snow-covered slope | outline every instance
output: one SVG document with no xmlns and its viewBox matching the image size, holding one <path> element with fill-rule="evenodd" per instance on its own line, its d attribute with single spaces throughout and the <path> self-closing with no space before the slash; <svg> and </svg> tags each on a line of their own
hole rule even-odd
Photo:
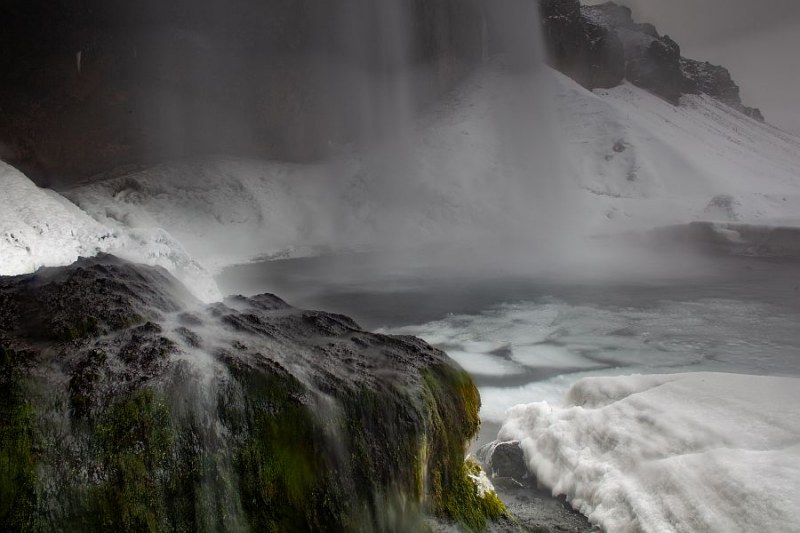
<svg viewBox="0 0 800 533">
<path fill-rule="evenodd" d="M 80 256 L 91 256 L 108 249 L 120 246 L 120 236 L 94 220 L 64 198 L 51 191 L 39 188 L 20 172 L 5 163 L 0 162 L 0 252 L 0 275 L 14 275 L 31 272 L 42 266 L 71 264 Z"/>
<path fill-rule="evenodd" d="M 32 272 L 43 266 L 61 266 L 71 264 L 81 256 L 93 256 L 103 252 L 112 253 L 130 260 L 164 267 L 181 279 L 198 298 L 205 301 L 219 300 L 220 295 L 215 283 L 208 273 L 185 253 L 181 245 L 161 229 L 111 228 L 95 220 L 66 199 L 53 191 L 39 188 L 24 175 L 9 165 L 0 161 L 0 264 L 0 275 L 15 275 Z"/>
<path fill-rule="evenodd" d="M 190 254 L 212 268 L 247 261 L 255 257 L 283 252 L 302 253 L 302 247 L 311 247 L 327 243 L 326 230 L 331 224 L 325 217 L 331 212 L 329 191 L 334 189 L 326 184 L 324 170 L 318 167 L 229 158 L 209 157 L 184 162 L 160 165 L 141 172 L 68 191 L 66 195 L 93 217 L 107 225 L 119 228 L 163 228 L 180 241 Z"/>
<path fill-rule="evenodd" d="M 694 221 L 738 221 L 757 224 L 800 224 L 800 140 L 769 125 L 757 121 L 707 96 L 685 96 L 678 108 L 643 90 L 628 84 L 612 89 L 589 92 L 562 75 L 556 73 L 558 104 L 567 155 L 592 218 L 591 225 L 598 229 L 637 228 Z"/>
<path fill-rule="evenodd" d="M 498 437 L 502 440 L 520 442 L 530 471 L 556 494 L 565 494 L 575 507 L 610 533 L 625 532 L 669 533 L 674 531 L 733 532 L 767 531 L 791 533 L 800 530 L 800 411 L 800 379 L 728 374 L 697 373 L 676 375 L 589 378 L 579 382 L 571 389 L 563 406 L 540 403 L 512 407 Z"/>
<path fill-rule="evenodd" d="M 324 165 L 297 165 L 226 158 L 209 158 L 158 166 L 146 171 L 69 190 L 67 196 L 96 219 L 112 227 L 163 228 L 178 239 L 197 260 L 213 270 L 259 257 L 303 254 L 326 249 L 411 245 L 485 235 L 543 232 L 607 233 L 701 220 L 772 224 L 800 224 L 800 140 L 704 96 L 686 96 L 679 108 L 631 85 L 592 93 L 550 69 L 539 79 L 522 86 L 496 66 L 490 66 L 467 82 L 391 146 Z M 549 99 L 552 86 L 556 105 Z"/>
</svg>

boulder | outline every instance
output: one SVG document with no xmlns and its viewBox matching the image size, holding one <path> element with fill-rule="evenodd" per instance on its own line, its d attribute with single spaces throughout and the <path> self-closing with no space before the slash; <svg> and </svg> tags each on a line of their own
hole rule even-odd
<svg viewBox="0 0 800 533">
<path fill-rule="evenodd" d="M 0 279 L 0 530 L 63 530 L 185 531 L 206 530 L 312 531 L 418 530 L 428 514 L 476 529 L 505 512 L 494 494 L 481 494 L 473 481 L 474 467 L 465 463 L 465 448 L 478 429 L 479 395 L 469 376 L 440 351 L 415 338 L 378 335 L 364 331 L 348 317 L 293 308 L 275 296 L 235 297 L 204 307 L 163 269 L 132 264 L 108 255 L 80 260 L 69 267 L 41 269 L 35 274 Z"/>
</svg>

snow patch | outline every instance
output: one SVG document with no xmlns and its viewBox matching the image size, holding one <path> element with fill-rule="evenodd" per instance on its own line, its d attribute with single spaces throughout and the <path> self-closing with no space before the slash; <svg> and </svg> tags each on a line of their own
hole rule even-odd
<svg viewBox="0 0 800 533">
<path fill-rule="evenodd" d="M 94 219 L 63 197 L 52 191 L 39 188 L 19 171 L 0 161 L 0 190 L 4 191 L 0 199 L 0 275 L 10 276 L 34 272 L 41 267 L 69 265 L 82 256 L 90 257 L 102 252 L 111 253 L 131 261 L 165 268 L 183 282 L 196 297 L 205 302 L 221 300 L 221 296 L 215 282 L 208 272 L 190 257 L 179 243 L 166 232 L 158 228 L 134 229 L 107 226 Z"/>
<path fill-rule="evenodd" d="M 573 506 L 611 533 L 635 531 L 656 532 L 689 531 L 723 532 L 738 531 L 794 532 L 800 530 L 800 410 L 800 379 L 711 373 L 668 375 L 586 378 L 571 387 L 563 407 L 544 402 L 512 407 L 498 436 L 500 440 L 520 440 L 529 470 L 556 495 L 565 494 Z"/>
</svg>

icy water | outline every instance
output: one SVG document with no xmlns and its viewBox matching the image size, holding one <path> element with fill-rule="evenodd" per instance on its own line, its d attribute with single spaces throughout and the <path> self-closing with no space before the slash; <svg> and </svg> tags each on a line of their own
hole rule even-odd
<svg viewBox="0 0 800 533">
<path fill-rule="evenodd" d="M 800 261 L 783 259 L 735 256 L 708 251 L 690 261 L 675 262 L 673 252 L 664 253 L 665 268 L 654 268 L 650 274 L 555 279 L 551 276 L 525 276 L 486 272 L 458 275 L 424 267 L 375 268 L 366 255 L 355 255 L 274 261 L 229 268 L 217 279 L 224 293 L 274 292 L 294 305 L 342 313 L 353 317 L 364 327 L 390 333 L 417 335 L 443 349 L 472 374 L 481 391 L 483 428 L 478 444 L 493 440 L 506 409 L 516 404 L 546 400 L 557 404 L 571 385 L 582 376 L 715 371 L 767 375 L 800 375 Z"/>
</svg>

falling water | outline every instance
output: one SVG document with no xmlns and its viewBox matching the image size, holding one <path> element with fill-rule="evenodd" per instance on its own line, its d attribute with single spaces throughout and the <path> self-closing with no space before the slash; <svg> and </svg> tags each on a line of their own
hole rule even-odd
<svg viewBox="0 0 800 533">
<path fill-rule="evenodd" d="M 345 100 L 347 114 L 338 118 L 352 134 L 356 170 L 334 157 L 330 172 L 337 191 L 331 195 L 336 248 L 365 244 L 373 248 L 403 249 L 433 243 L 485 248 L 487 240 L 495 246 L 501 243 L 516 247 L 542 246 L 554 227 L 564 228 L 565 204 L 552 109 L 552 99 L 540 41 L 538 3 L 525 0 L 505 0 L 488 2 L 438 3 L 441 14 L 424 13 L 422 4 L 405 0 L 353 1 L 337 10 L 335 36 L 339 53 L 333 60 L 337 71 L 325 71 L 334 95 L 328 105 L 340 107 Z M 442 127 L 436 118 L 450 113 L 465 123 Z M 361 202 L 372 205 L 366 216 L 354 216 Z M 420 27 L 428 16 L 434 20 L 426 35 Z M 360 187 L 351 190 L 353 173 Z"/>
</svg>

